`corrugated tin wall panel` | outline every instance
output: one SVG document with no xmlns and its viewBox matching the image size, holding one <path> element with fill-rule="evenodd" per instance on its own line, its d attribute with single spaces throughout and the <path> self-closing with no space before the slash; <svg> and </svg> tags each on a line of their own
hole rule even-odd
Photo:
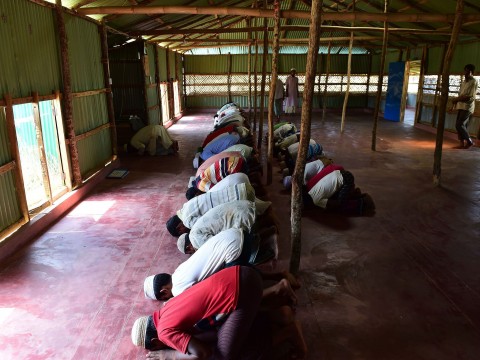
<svg viewBox="0 0 480 360">
<path fill-rule="evenodd" d="M 108 116 L 106 104 L 106 98 L 105 94 L 91 95 L 93 96 L 78 97 L 73 99 L 73 114 L 75 134 L 79 135 L 102 125 L 108 123 Z"/>
<path fill-rule="evenodd" d="M 22 216 L 17 197 L 15 185 L 14 171 L 10 171 L 0 175 L 0 231 L 5 229 L 20 219 Z M 0 109 L 0 166 L 6 164 L 12 160 L 10 153 L 9 143 L 7 135 L 6 120 L 4 108 L 2 106 Z"/>
<path fill-rule="evenodd" d="M 464 66 L 469 63 L 472 63 L 476 65 L 476 74 L 480 69 L 480 65 L 478 61 L 480 58 L 480 44 L 477 40 L 477 42 L 468 44 L 460 44 L 455 47 L 454 55 L 452 61 L 451 69 L 451 73 L 463 74 L 464 70 Z"/>
<path fill-rule="evenodd" d="M 169 58 L 170 74 L 170 78 L 175 78 L 175 65 L 176 55 L 177 53 L 173 51 L 169 51 Z"/>
<path fill-rule="evenodd" d="M 0 36 L 2 40 L 2 50 L 0 54 L 0 61 L 2 72 L 0 79 L 0 94 L 8 93 L 14 98 L 30 96 L 32 91 L 36 91 L 41 95 L 51 94 L 53 90 L 60 89 L 61 77 L 56 34 L 54 12 L 49 8 L 40 6 L 27 1 L 0 1 L 0 12 L 2 16 L 2 26 L 0 26 Z"/>
<path fill-rule="evenodd" d="M 154 45 L 152 44 L 148 44 L 147 42 L 146 46 L 147 54 L 146 53 L 148 64 L 149 77 L 147 80 L 147 84 L 151 84 L 155 82 L 155 72 L 156 74 L 155 65 L 155 58 Z"/>
<path fill-rule="evenodd" d="M 79 160 L 81 173 L 83 177 L 91 174 L 91 172 L 99 169 L 105 165 L 108 160 L 112 158 L 112 149 L 110 133 L 110 129 L 107 128 L 91 136 L 79 141 L 77 144 L 78 152 L 82 155 Z"/>
<path fill-rule="evenodd" d="M 13 171 L 10 171 L 1 175 L 0 176 L 0 231 L 4 230 L 22 218 L 22 214 L 20 208 L 16 195 L 15 182 Z"/>
<path fill-rule="evenodd" d="M 443 48 L 441 47 L 435 47 L 433 48 L 429 48 L 428 52 L 427 61 L 427 69 L 426 74 L 435 75 L 437 75 L 440 71 L 441 73 L 441 63 L 442 59 L 444 56 Z"/>
<path fill-rule="evenodd" d="M 4 107 L 0 107 L 0 166 L 3 165 L 12 160 L 12 157 L 10 151 L 10 146 L 8 138 L 7 130 L 5 113 L 5 109 Z"/>
<path fill-rule="evenodd" d="M 166 49 L 161 47 L 158 47 L 158 54 L 159 72 L 160 82 L 164 82 L 167 81 L 167 70 L 166 53 Z"/>
<path fill-rule="evenodd" d="M 66 14 L 65 17 L 65 23 L 69 46 L 69 57 L 72 86 L 72 91 L 76 92 L 101 89 L 105 87 L 103 76 L 103 66 L 101 60 L 101 51 L 100 38 L 98 26 L 88 21 L 86 21 L 78 17 Z"/>
<path fill-rule="evenodd" d="M 159 107 L 155 108 L 152 108 L 159 104 L 158 103 L 158 96 L 157 92 L 156 87 L 149 87 L 147 90 L 148 108 L 149 124 L 151 124 L 155 125 L 160 124 L 160 115 L 159 111 L 160 109 Z"/>
</svg>

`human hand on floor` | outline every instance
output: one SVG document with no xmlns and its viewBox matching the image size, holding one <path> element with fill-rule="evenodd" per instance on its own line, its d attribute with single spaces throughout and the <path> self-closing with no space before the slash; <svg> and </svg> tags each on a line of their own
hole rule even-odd
<svg viewBox="0 0 480 360">
<path fill-rule="evenodd" d="M 296 290 L 300 288 L 301 286 L 300 282 L 297 279 L 293 274 L 287 271 L 283 271 L 285 272 L 282 272 L 284 279 L 286 279 L 289 283 L 292 288 L 292 289 Z"/>
</svg>

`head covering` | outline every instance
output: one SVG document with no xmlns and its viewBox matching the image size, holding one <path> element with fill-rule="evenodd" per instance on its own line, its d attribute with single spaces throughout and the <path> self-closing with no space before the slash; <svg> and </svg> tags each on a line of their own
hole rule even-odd
<svg viewBox="0 0 480 360">
<path fill-rule="evenodd" d="M 134 345 L 136 346 L 140 346 L 144 348 L 145 348 L 145 344 L 146 332 L 148 320 L 149 316 L 143 316 L 145 317 L 138 318 L 135 322 L 132 328 L 131 334 L 131 338 Z"/>
<path fill-rule="evenodd" d="M 155 275 L 149 276 L 145 279 L 144 284 L 144 293 L 145 297 L 154 300 L 160 300 L 160 293 L 163 287 L 171 282 L 171 274 L 162 273 Z"/>
<path fill-rule="evenodd" d="M 185 197 L 186 195 L 187 200 L 190 200 L 196 196 L 197 192 L 197 188 L 195 187 L 189 187 L 186 192 Z"/>
<path fill-rule="evenodd" d="M 296 69 L 295 68 L 291 68 L 290 71 L 290 72 L 295 71 L 296 73 Z"/>
<path fill-rule="evenodd" d="M 286 176 L 283 180 L 283 184 L 286 189 L 290 189 L 292 185 L 292 183 L 291 176 Z"/>
<path fill-rule="evenodd" d="M 176 215 L 174 215 L 167 221 L 166 225 L 167 229 L 171 235 L 177 237 L 180 235 L 177 230 L 177 226 L 181 223 L 181 219 Z"/>
<path fill-rule="evenodd" d="M 185 245 L 188 241 L 189 243 L 189 238 L 188 233 L 183 233 L 185 234 L 180 235 L 177 241 L 177 246 L 180 252 L 184 254 L 186 254 L 185 247 Z"/>
</svg>

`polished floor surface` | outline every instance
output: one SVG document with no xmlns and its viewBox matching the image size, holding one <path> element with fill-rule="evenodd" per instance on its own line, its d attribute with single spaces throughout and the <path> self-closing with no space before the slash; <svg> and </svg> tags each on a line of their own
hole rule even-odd
<svg viewBox="0 0 480 360">
<path fill-rule="evenodd" d="M 480 359 L 480 150 L 475 147 L 468 150 L 453 149 L 457 142 L 445 139 L 442 161 L 442 185 L 434 188 L 432 181 L 434 135 L 402 123 L 379 121 L 376 152 L 371 151 L 372 114 L 360 113 L 347 114 L 345 132 L 340 134 L 340 115 L 329 113 L 323 122 L 319 113 L 312 116 L 312 138 L 322 144 L 328 156 L 354 174 L 357 186 L 371 194 L 377 206 L 374 217 L 343 217 L 316 209 L 305 212 L 302 223 L 302 248 L 298 316 L 301 321 L 309 349 L 308 359 L 414 360 L 419 359 Z M 144 359 L 145 351 L 135 348 L 130 341 L 131 326 L 138 316 L 150 314 L 159 304 L 144 298 L 142 287 L 145 276 L 161 271 L 170 271 L 187 258 L 178 252 L 174 239 L 166 232 L 165 221 L 182 205 L 188 177 L 193 175 L 192 155 L 212 126 L 210 114 L 189 114 L 168 130 L 180 143 L 180 154 L 154 158 L 123 156 L 120 162 L 130 173 L 123 179 L 106 179 L 83 201 L 29 246 L 0 267 L 0 359 Z M 275 160 L 273 183 L 267 187 L 269 199 L 273 201 L 280 228 L 280 257 L 276 269 L 286 269 L 290 251 L 289 239 L 290 197 L 282 188 L 278 165 Z M 290 119 L 299 125 L 299 116 Z"/>
</svg>

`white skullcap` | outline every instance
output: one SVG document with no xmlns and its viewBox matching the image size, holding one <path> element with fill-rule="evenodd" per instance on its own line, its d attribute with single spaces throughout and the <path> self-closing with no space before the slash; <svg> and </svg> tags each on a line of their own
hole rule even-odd
<svg viewBox="0 0 480 360">
<path fill-rule="evenodd" d="M 182 233 L 184 234 L 180 235 L 177 241 L 177 246 L 178 248 L 181 253 L 185 254 L 185 246 L 186 238 L 188 234 L 186 233 Z"/>
<path fill-rule="evenodd" d="M 153 300 L 157 300 L 155 296 L 154 289 L 154 279 L 155 275 L 153 275 L 147 277 L 144 282 L 144 292 L 145 298 L 151 299 Z"/>
<path fill-rule="evenodd" d="M 291 68 L 290 71 L 290 72 L 295 71 L 297 70 L 295 68 Z"/>
<path fill-rule="evenodd" d="M 138 318 L 135 322 L 132 328 L 131 336 L 133 344 L 145 348 L 145 344 L 146 332 L 147 328 L 148 316 L 143 316 L 145 317 Z"/>
</svg>

